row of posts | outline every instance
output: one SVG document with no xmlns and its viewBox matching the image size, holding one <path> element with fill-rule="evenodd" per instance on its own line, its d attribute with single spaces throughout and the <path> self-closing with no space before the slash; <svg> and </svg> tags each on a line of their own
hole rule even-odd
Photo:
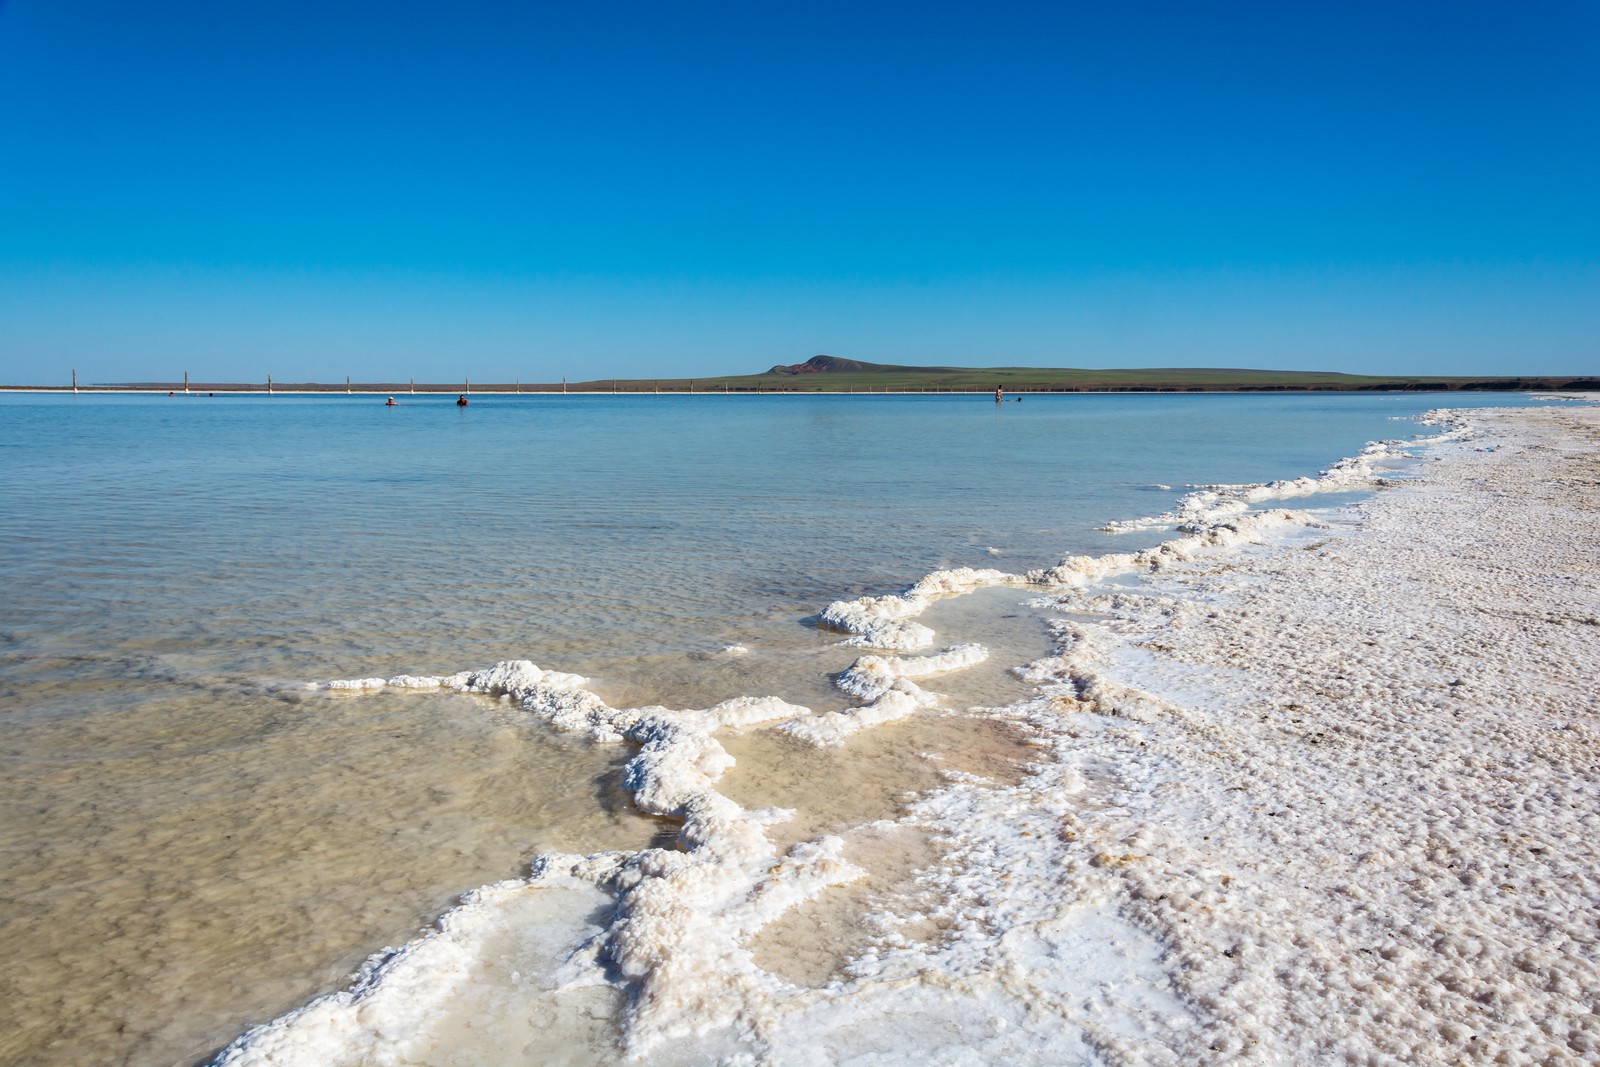
<svg viewBox="0 0 1600 1067">
<path fill-rule="evenodd" d="M 72 381 L 71 389 L 75 396 L 78 392 L 76 370 L 74 367 L 71 372 Z M 266 377 L 266 391 L 268 395 L 273 394 L 273 381 L 270 373 Z M 187 395 L 190 391 L 189 373 L 185 370 L 183 390 Z M 351 377 L 346 377 L 346 393 L 351 395 L 352 389 Z M 415 394 L 414 378 L 410 378 L 408 384 L 409 394 Z M 464 379 L 464 392 L 470 393 L 470 379 Z M 562 393 L 567 393 L 567 378 L 562 379 Z M 520 394 L 520 379 L 516 379 L 514 391 Z M 690 380 L 689 393 L 695 392 L 695 380 Z M 618 380 L 613 379 L 613 394 L 618 392 Z M 659 382 L 656 382 L 654 392 L 660 393 Z M 725 382 L 724 393 L 729 392 L 729 387 Z"/>
<path fill-rule="evenodd" d="M 274 391 L 272 374 L 266 375 L 266 391 L 270 396 Z M 72 380 L 72 393 L 78 394 L 78 386 L 75 367 L 71 370 Z M 187 395 L 190 391 L 189 372 L 184 371 L 183 390 Z M 352 378 L 346 375 L 346 395 L 352 394 Z M 414 377 L 408 380 L 408 390 L 411 395 L 415 393 Z M 568 393 L 568 380 L 564 377 L 562 381 L 562 393 Z M 470 393 L 470 379 L 464 379 L 464 393 Z M 514 391 L 520 394 L 520 379 L 515 379 Z M 613 393 L 618 393 L 618 380 L 613 379 Z M 694 381 L 691 379 L 689 391 L 694 393 Z M 655 392 L 660 393 L 659 383 L 655 384 Z"/>
</svg>

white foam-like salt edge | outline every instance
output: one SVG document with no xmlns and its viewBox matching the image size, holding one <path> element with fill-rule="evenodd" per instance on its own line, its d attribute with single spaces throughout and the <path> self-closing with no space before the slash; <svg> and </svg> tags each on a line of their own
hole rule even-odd
<svg viewBox="0 0 1600 1067">
<path fill-rule="evenodd" d="M 672 1038 L 741 1033 L 729 1048 L 784 1049 L 780 1062 L 828 1062 L 859 1051 L 863 1027 L 900 1035 L 899 1054 L 939 1041 L 923 1015 L 900 1027 L 877 1014 L 890 1005 L 957 1020 L 948 1048 L 1054 1063 L 1066 1052 L 1151 1059 L 1150 1028 L 1170 1038 L 1195 1026 L 1195 1005 L 1176 998 L 1159 964 L 1163 949 L 1083 892 L 1062 903 L 1063 870 L 1103 884 L 1120 861 L 1099 852 L 1088 860 L 1056 854 L 1075 835 L 1049 832 L 1052 819 L 1074 820 L 1062 804 L 1082 783 L 1059 759 L 1010 791 L 958 783 L 921 803 L 917 811 L 971 859 L 924 872 L 922 879 L 946 892 L 959 933 L 934 947 L 893 944 L 855 960 L 847 987 L 802 994 L 753 966 L 742 941 L 789 905 L 857 872 L 839 857 L 837 838 L 806 844 L 778 863 L 761 829 L 782 813 L 743 811 L 709 787 L 730 761 L 709 733 L 722 725 L 803 718 L 805 710 L 770 699 L 736 701 L 698 712 L 608 708 L 572 675 L 554 675 L 521 660 L 476 673 L 382 681 L 409 688 L 432 684 L 506 695 L 560 727 L 641 745 L 627 775 L 644 808 L 683 817 L 687 854 L 649 850 L 632 856 L 546 857 L 522 883 L 502 883 L 507 892 L 576 882 L 604 886 L 618 898 L 617 921 L 569 946 L 568 989 L 597 981 L 602 959 L 634 983 L 625 1029 L 631 1054 L 663 1053 Z M 403 1052 L 465 965 L 431 961 L 476 924 L 499 894 L 480 891 L 442 921 L 440 930 L 366 972 L 357 987 L 248 1034 L 223 1054 L 223 1062 L 411 1062 Z M 1145 553 L 1074 559 L 1025 579 L 1071 589 L 1127 569 L 1158 571 L 1209 550 L 1254 542 L 1300 517 L 1281 512 L 1222 523 Z M 1067 680 L 1073 699 L 1113 719 L 1139 723 L 1182 713 L 1181 707 L 1103 678 L 1080 663 L 1053 677 Z M 902 623 L 942 593 L 1025 580 L 1000 572 L 943 572 L 865 612 Z M 1014 710 L 1060 746 L 1076 736 L 1043 701 Z M 1039 856 L 1039 900 L 1007 895 L 1013 872 Z M 1040 1022 L 1028 1000 L 1040 996 L 1077 1004 L 1083 1018 Z M 1109 978 L 1074 983 L 1041 961 L 1060 963 L 1072 955 Z M 1011 916 L 1031 937 L 993 939 L 997 912 L 1020 903 L 1026 913 Z M 1031 803 L 1047 812 L 1036 830 L 1018 830 Z M 1073 656 L 1065 648 L 1060 663 L 1034 665 L 1045 682 Z M 917 692 L 904 676 L 876 699 Z M 1092 642 L 1062 631 L 1082 659 Z M 329 687 L 370 690 L 379 682 L 369 679 Z M 840 1056 L 798 1055 L 795 1050 L 831 1048 Z M 1015 856 L 993 852 L 1001 840 L 1015 842 Z M 1019 790 L 1037 793 L 1020 803 Z"/>
<path fill-rule="evenodd" d="M 979 644 L 952 646 L 938 654 L 916 657 L 867 655 L 861 657 L 835 680 L 836 687 L 867 702 L 862 705 L 831 712 L 816 713 L 782 723 L 778 729 L 817 746 L 837 746 L 860 730 L 905 717 L 921 709 L 937 706 L 940 697 L 917 686 L 913 680 L 970 668 L 988 658 L 988 651 Z"/>
<path fill-rule="evenodd" d="M 524 688 L 540 685 L 558 689 L 576 689 L 588 683 L 586 678 L 576 675 L 542 670 L 528 660 L 503 662 L 485 671 L 466 671 L 444 676 L 425 676 L 401 675 L 389 678 L 369 678 L 338 680 L 311 684 L 308 688 L 335 691 L 367 691 L 388 688 L 414 689 L 450 688 L 459 691 L 506 693 L 519 686 Z"/>
<path fill-rule="evenodd" d="M 929 628 L 912 620 L 938 599 L 992 586 L 1023 584 L 1024 579 L 1016 575 L 993 569 L 956 568 L 931 573 L 900 594 L 870 597 L 830 603 L 819 615 L 819 621 L 829 627 L 853 634 L 846 643 L 866 647 L 903 651 L 912 651 L 931 646 L 935 633 Z"/>
<path fill-rule="evenodd" d="M 1381 482 L 1373 464 L 1396 456 L 1398 442 L 1381 442 L 1367 445 L 1360 455 L 1340 460 L 1316 475 L 1259 484 L 1201 486 L 1180 498 L 1173 510 L 1161 515 L 1106 523 L 1100 530 L 1114 533 L 1140 530 L 1215 524 L 1246 513 L 1252 505 L 1271 500 L 1281 500 L 1349 489 L 1370 487 Z"/>
<path fill-rule="evenodd" d="M 604 932 L 584 918 L 607 898 L 590 881 L 569 876 L 499 882 L 471 891 L 426 934 L 394 952 L 372 956 L 349 989 L 325 996 L 283 1017 L 249 1031 L 220 1054 L 215 1063 L 243 1067 L 428 1062 L 431 1042 L 425 1020 L 481 975 L 484 946 L 505 933 L 506 915 L 514 913 L 548 950 L 541 961 L 544 973 L 528 969 L 532 987 L 519 990 L 525 997 L 555 994 L 561 986 L 554 979 L 576 946 Z M 535 917 L 515 905 L 526 902 L 545 906 Z M 585 983 L 567 982 L 572 989 Z"/>
<path fill-rule="evenodd" d="M 790 735 L 818 746 L 834 746 L 842 744 L 851 735 L 863 729 L 906 717 L 918 710 L 934 706 L 938 699 L 909 681 L 901 679 L 895 682 L 891 688 L 865 704 L 843 710 L 820 713 L 783 723 L 779 728 Z"/>
<path fill-rule="evenodd" d="M 982 645 L 970 643 L 950 647 L 937 654 L 915 657 L 867 655 L 858 658 L 836 681 L 836 686 L 845 692 L 869 700 L 875 699 L 892 688 L 896 681 L 902 679 L 920 679 L 969 668 L 987 660 L 989 653 Z"/>
<path fill-rule="evenodd" d="M 1108 522 L 1100 528 L 1103 532 L 1119 533 L 1153 529 L 1213 526 L 1244 514 L 1255 504 L 1327 493 L 1376 487 L 1387 483 L 1377 468 L 1379 464 L 1407 455 L 1405 449 L 1421 443 L 1436 444 L 1446 441 L 1455 430 L 1451 425 L 1442 434 L 1408 442 L 1390 440 L 1368 443 L 1357 456 L 1342 458 L 1316 475 L 1251 484 L 1194 486 L 1191 492 L 1180 498 L 1173 509 L 1160 515 Z M 1438 413 L 1431 413 L 1421 421 L 1440 424 Z"/>
<path fill-rule="evenodd" d="M 1440 434 L 1406 443 L 1391 441 L 1369 443 L 1358 455 L 1336 461 L 1317 475 L 1262 484 L 1204 487 L 1182 498 L 1175 510 L 1162 515 L 1110 523 L 1101 529 L 1112 532 L 1177 527 L 1184 536 L 1139 553 L 1070 557 L 1057 565 L 1018 575 L 991 569 L 960 568 L 932 573 L 900 594 L 832 602 L 818 617 L 824 625 L 853 634 L 846 643 L 890 650 L 917 650 L 933 644 L 934 631 L 913 620 L 937 599 L 986 587 L 1029 584 L 1080 585 L 1124 573 L 1156 569 L 1189 558 L 1195 553 L 1257 539 L 1307 521 L 1302 514 L 1285 511 L 1251 513 L 1249 508 L 1267 501 L 1386 485 L 1376 468 L 1378 463 L 1405 455 L 1403 448 L 1443 442 L 1459 431 L 1459 419 L 1438 411 L 1421 420 L 1444 428 Z"/>
</svg>

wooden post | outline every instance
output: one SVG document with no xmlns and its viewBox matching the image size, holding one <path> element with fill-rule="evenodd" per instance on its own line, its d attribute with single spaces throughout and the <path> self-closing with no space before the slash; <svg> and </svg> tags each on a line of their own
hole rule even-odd
<svg viewBox="0 0 1600 1067">
<path fill-rule="evenodd" d="M 346 389 L 347 395 L 351 393 L 351 381 L 350 376 L 347 375 L 346 384 Z"/>
<path fill-rule="evenodd" d="M 415 391 L 414 381 L 414 377 L 409 378 L 409 393 L 414 395 Z"/>
<path fill-rule="evenodd" d="M 75 367 L 72 370 L 72 391 L 75 396 L 78 392 Z"/>
<path fill-rule="evenodd" d="M 186 370 L 184 373 L 184 392 L 189 394 L 189 375 Z"/>
<path fill-rule="evenodd" d="M 267 375 L 266 390 L 268 395 L 272 395 L 273 389 L 272 377 L 270 373 Z"/>
</svg>

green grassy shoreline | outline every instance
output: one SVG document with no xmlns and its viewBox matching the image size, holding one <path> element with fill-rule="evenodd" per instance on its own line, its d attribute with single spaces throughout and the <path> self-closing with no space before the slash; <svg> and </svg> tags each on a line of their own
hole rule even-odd
<svg viewBox="0 0 1600 1067">
<path fill-rule="evenodd" d="M 1096 369 L 1005 367 L 986 368 L 894 366 L 820 356 L 801 364 L 775 367 L 760 374 L 669 379 L 603 379 L 563 382 L 293 382 L 223 382 L 143 382 L 78 385 L 81 392 L 320 393 L 404 394 L 409 393 L 741 393 L 986 393 L 1000 387 L 1012 393 L 1095 392 L 1287 392 L 1600 390 L 1600 376 L 1369 376 L 1332 372 L 1197 368 Z M 72 385 L 0 387 L 3 391 L 59 391 Z"/>
</svg>

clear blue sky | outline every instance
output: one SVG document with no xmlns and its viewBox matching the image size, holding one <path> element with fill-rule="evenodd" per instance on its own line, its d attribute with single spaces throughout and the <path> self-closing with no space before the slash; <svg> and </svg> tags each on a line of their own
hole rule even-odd
<svg viewBox="0 0 1600 1067">
<path fill-rule="evenodd" d="M 221 380 L 382 378 L 540 380 L 749 372 L 823 352 L 880 362 L 1066 366 L 1235 366 L 1469 374 L 1600 372 L 1600 3 L 1543 3 L 562 4 L 0 0 L 0 382 L 174 378 Z"/>
</svg>

